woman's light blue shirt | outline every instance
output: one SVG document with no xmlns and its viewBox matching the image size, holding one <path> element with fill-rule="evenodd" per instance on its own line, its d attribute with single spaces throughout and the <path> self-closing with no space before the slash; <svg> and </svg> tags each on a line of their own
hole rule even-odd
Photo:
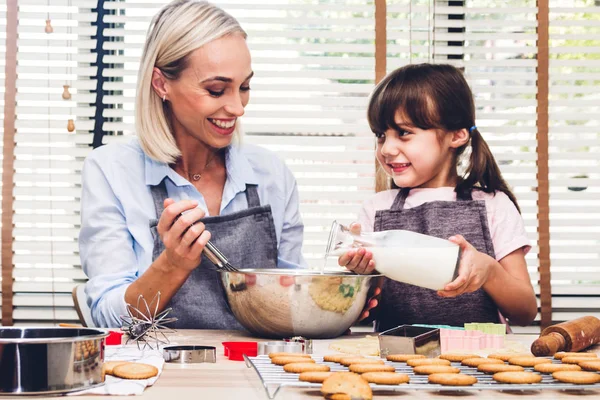
<svg viewBox="0 0 600 400">
<path fill-rule="evenodd" d="M 149 185 L 156 185 L 165 179 L 168 195 L 175 200 L 192 199 L 198 201 L 199 205 L 208 215 L 208 211 L 203 197 L 193 185 L 166 164 L 152 160 L 142 150 L 136 138 L 126 143 L 111 144 L 93 150 L 85 161 L 82 173 L 81 226 L 79 245 L 82 268 L 89 278 L 85 288 L 93 320 L 97 326 L 112 327 L 121 327 L 120 315 L 127 315 L 124 297 L 127 287 L 148 269 L 152 262 L 153 240 L 149 225 L 149 220 L 157 218 Z M 299 210 L 299 199 L 295 178 L 285 164 L 270 151 L 254 145 L 244 144 L 230 146 L 227 150 L 225 160 L 227 175 L 220 210 L 221 215 L 230 214 L 247 208 L 247 200 L 244 192 L 247 184 L 257 185 L 261 205 L 271 205 L 277 237 L 279 265 L 305 265 L 301 250 L 303 235 L 303 225 Z"/>
</svg>

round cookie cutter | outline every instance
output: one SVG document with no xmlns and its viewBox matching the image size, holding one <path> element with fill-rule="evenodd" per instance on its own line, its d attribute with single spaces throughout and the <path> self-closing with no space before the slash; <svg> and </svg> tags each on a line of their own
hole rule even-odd
<svg viewBox="0 0 600 400">
<path fill-rule="evenodd" d="M 212 346 L 192 345 L 175 345 L 173 346 L 167 346 L 163 348 L 163 357 L 166 362 L 186 364 L 189 363 L 216 363 L 216 348 Z"/>
<path fill-rule="evenodd" d="M 301 345 L 302 347 L 302 352 L 306 354 L 312 354 L 313 352 L 313 348 L 312 341 L 311 339 L 307 339 L 301 336 L 296 336 L 288 339 L 284 339 L 285 342 L 292 343 L 297 343 Z"/>
<path fill-rule="evenodd" d="M 271 353 L 277 353 L 281 352 L 292 353 L 296 353 L 300 354 L 303 353 L 303 348 L 302 344 L 298 343 L 283 341 L 272 341 L 268 342 L 258 342 L 258 355 L 267 355 Z"/>
</svg>

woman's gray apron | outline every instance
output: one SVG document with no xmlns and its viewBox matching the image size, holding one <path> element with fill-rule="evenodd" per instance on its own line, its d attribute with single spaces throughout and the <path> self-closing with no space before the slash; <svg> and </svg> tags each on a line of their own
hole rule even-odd
<svg viewBox="0 0 600 400">
<path fill-rule="evenodd" d="M 203 218 L 199 221 L 205 224 L 207 230 L 211 232 L 211 242 L 224 253 L 232 265 L 238 268 L 275 268 L 277 264 L 277 239 L 270 205 L 261 206 L 256 185 L 247 185 L 245 192 L 248 204 L 248 209 L 230 214 Z M 224 291 L 220 281 L 220 274 L 203 253 L 200 266 L 194 269 L 184 284 L 173 297 L 169 305 L 173 310 L 170 315 L 179 319 L 170 327 L 182 329 L 190 328 L 201 329 L 244 329 L 235 318 L 228 306 Z M 165 247 L 157 232 L 157 223 L 164 209 L 163 202 L 168 197 L 164 179 L 160 184 L 150 187 L 158 219 L 150 221 L 150 227 L 154 240 L 153 261 L 164 251 Z"/>
<path fill-rule="evenodd" d="M 383 331 L 404 324 L 427 324 L 461 326 L 469 322 L 498 322 L 499 318 L 497 307 L 488 294 L 482 289 L 453 298 L 445 298 L 438 296 L 436 291 L 391 280 L 386 278 L 382 290 L 381 303 L 377 310 L 378 330 Z M 397 230 L 407 230 L 445 239 L 460 234 L 479 251 L 495 258 L 493 246 L 487 220 L 485 201 L 473 201 L 470 191 L 463 195 L 457 194 L 457 201 L 434 201 L 409 209 L 404 209 L 404 204 L 410 189 L 404 188 L 399 191 L 390 210 L 380 210 L 375 213 L 374 231 Z"/>
</svg>

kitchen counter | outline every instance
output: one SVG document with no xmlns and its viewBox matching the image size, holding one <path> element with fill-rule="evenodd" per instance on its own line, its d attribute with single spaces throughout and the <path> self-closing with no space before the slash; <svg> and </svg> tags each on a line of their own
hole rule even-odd
<svg viewBox="0 0 600 400">
<path fill-rule="evenodd" d="M 182 330 L 168 336 L 172 344 L 190 344 L 216 346 L 217 350 L 217 362 L 213 364 L 177 364 L 165 363 L 162 374 L 153 386 L 146 389 L 142 396 L 122 397 L 131 400 L 137 398 L 145 400 L 156 399 L 156 400 L 213 399 L 224 400 L 228 399 L 261 400 L 268 399 L 260 380 L 253 368 L 247 368 L 244 361 L 230 361 L 224 356 L 222 342 L 226 341 L 255 340 L 239 331 Z M 407 390 L 400 392 L 374 392 L 374 399 L 420 399 L 427 398 L 436 399 L 461 398 L 530 399 L 534 398 L 573 399 L 575 395 L 586 395 L 590 398 L 600 395 L 600 390 L 586 391 L 566 391 L 549 390 L 521 392 L 474 391 L 468 392 L 444 392 L 416 390 Z M 312 399 L 323 399 L 318 390 L 293 388 L 283 388 L 274 399 L 281 400 Z M 313 340 L 313 353 L 320 355 L 334 353 L 328 347 L 332 340 Z M 523 348 L 528 348 L 530 344 L 537 336 L 529 335 L 507 335 L 507 341 L 522 344 Z M 105 396 L 85 396 L 84 399 L 109 399 Z M 361 334 L 341 337 L 348 338 L 365 336 Z M 600 354 L 600 346 L 596 346 L 594 350 Z M 111 400 L 117 396 L 110 396 Z"/>
</svg>

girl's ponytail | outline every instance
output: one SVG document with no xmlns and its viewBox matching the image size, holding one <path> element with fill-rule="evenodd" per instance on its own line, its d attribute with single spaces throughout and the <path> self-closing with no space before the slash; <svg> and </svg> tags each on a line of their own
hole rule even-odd
<svg viewBox="0 0 600 400">
<path fill-rule="evenodd" d="M 520 213 L 520 210 L 516 198 L 503 178 L 500 170 L 487 144 L 476 127 L 470 129 L 471 135 L 471 152 L 469 162 L 462 180 L 461 179 L 456 187 L 457 193 L 465 194 L 473 188 L 479 189 L 487 193 L 493 193 L 496 191 L 501 191 L 505 193 L 514 204 Z"/>
</svg>

